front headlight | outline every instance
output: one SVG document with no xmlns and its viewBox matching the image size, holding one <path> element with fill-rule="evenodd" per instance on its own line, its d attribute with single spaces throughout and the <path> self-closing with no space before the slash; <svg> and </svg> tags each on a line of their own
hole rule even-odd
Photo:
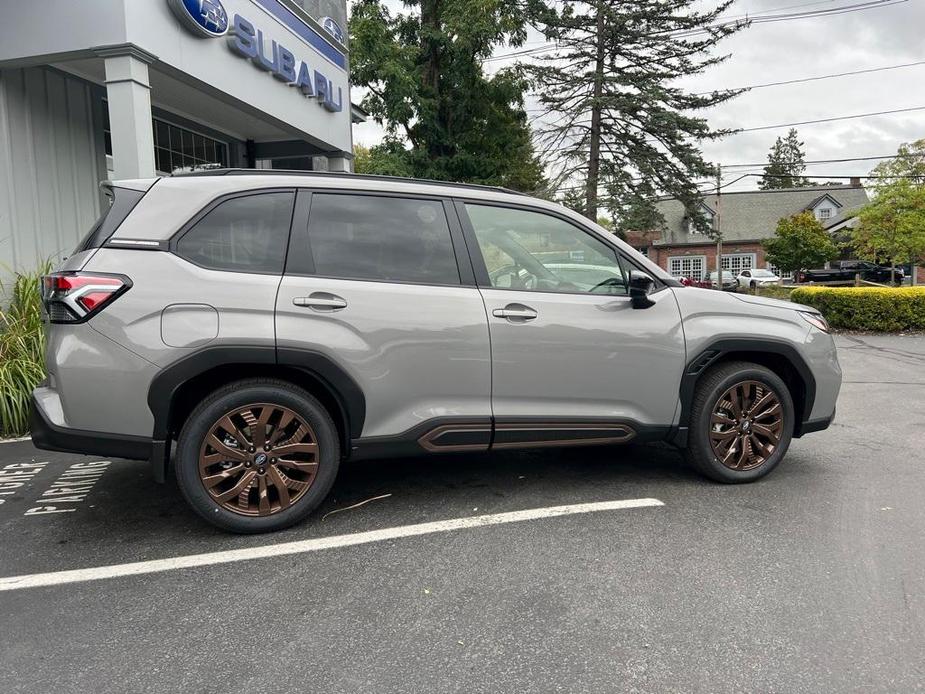
<svg viewBox="0 0 925 694">
<path fill-rule="evenodd" d="M 830 333 L 830 328 L 827 322 L 821 314 L 802 311 L 798 311 L 806 322 L 826 333 Z"/>
</svg>

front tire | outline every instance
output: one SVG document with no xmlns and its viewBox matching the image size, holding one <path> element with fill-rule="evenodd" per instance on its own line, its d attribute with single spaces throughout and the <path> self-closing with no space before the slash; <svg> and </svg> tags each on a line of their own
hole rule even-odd
<svg viewBox="0 0 925 694">
<path fill-rule="evenodd" d="M 771 472 L 785 455 L 791 441 L 795 417 L 793 402 L 787 386 L 780 377 L 764 366 L 747 362 L 731 362 L 712 368 L 699 380 L 693 399 L 686 457 L 693 467 L 709 478 L 723 483 L 739 483 L 755 481 Z"/>
<path fill-rule="evenodd" d="M 327 495 L 336 477 L 340 458 L 339 441 L 336 428 L 325 408 L 307 392 L 286 382 L 274 379 L 249 379 L 230 384 L 214 392 L 198 405 L 187 420 L 179 436 L 176 460 L 176 476 L 183 495 L 195 511 L 212 525 L 236 533 L 256 533 L 274 531 L 293 525 L 308 516 Z"/>
</svg>

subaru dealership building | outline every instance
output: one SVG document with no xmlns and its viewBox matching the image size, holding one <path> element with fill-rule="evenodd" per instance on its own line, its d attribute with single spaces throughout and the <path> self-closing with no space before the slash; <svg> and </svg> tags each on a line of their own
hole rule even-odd
<svg viewBox="0 0 925 694">
<path fill-rule="evenodd" d="M 38 0 L 5 3 L 0 28 L 0 264 L 19 269 L 33 269 L 42 260 L 68 254 L 99 215 L 102 204 L 99 181 L 146 177 L 211 166 L 351 171 L 351 108 L 349 96 L 345 0 Z"/>
</svg>

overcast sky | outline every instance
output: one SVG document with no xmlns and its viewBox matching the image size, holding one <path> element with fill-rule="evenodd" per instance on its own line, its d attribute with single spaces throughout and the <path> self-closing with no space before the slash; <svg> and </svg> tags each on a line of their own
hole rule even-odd
<svg viewBox="0 0 925 694">
<path fill-rule="evenodd" d="M 721 43 L 720 50 L 731 55 L 725 63 L 685 82 L 693 91 L 742 86 L 886 66 L 925 60 L 925 0 L 909 0 L 897 4 L 832 16 L 753 25 Z M 755 89 L 705 113 L 713 127 L 751 127 L 913 107 L 925 107 L 925 65 L 791 85 Z M 891 155 L 900 144 L 925 137 L 925 110 L 798 127 L 808 160 Z M 703 146 L 706 159 L 724 164 L 763 162 L 776 137 L 787 133 L 787 128 L 738 134 Z M 739 0 L 725 13 L 731 17 L 752 13 L 796 12 L 858 4 L 860 0 Z M 866 161 L 808 166 L 809 175 L 866 175 L 876 162 Z M 373 122 L 355 127 L 354 141 L 368 146 L 382 138 L 382 130 Z M 727 188 L 733 190 L 756 188 L 756 178 L 748 178 Z M 542 36 L 532 32 L 527 49 L 544 43 Z M 503 60 L 485 64 L 491 72 L 510 61 Z M 746 171 L 730 172 L 723 180 L 728 181 Z M 511 52 L 511 47 L 499 47 L 497 54 Z M 527 110 L 538 106 L 531 97 Z M 354 100 L 363 96 L 355 90 Z"/>
</svg>

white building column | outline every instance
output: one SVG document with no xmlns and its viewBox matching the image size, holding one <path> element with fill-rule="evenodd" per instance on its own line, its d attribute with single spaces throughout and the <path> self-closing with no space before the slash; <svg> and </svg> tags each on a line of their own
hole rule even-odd
<svg viewBox="0 0 925 694">
<path fill-rule="evenodd" d="M 113 175 L 115 179 L 147 178 L 155 176 L 155 161 L 148 65 L 155 60 L 154 56 L 133 46 L 120 46 L 96 51 L 104 60 L 114 170 Z"/>
<path fill-rule="evenodd" d="M 328 155 L 328 170 L 332 171 L 350 173 L 353 171 L 352 165 L 352 161 L 345 156 L 332 156 Z"/>
</svg>

